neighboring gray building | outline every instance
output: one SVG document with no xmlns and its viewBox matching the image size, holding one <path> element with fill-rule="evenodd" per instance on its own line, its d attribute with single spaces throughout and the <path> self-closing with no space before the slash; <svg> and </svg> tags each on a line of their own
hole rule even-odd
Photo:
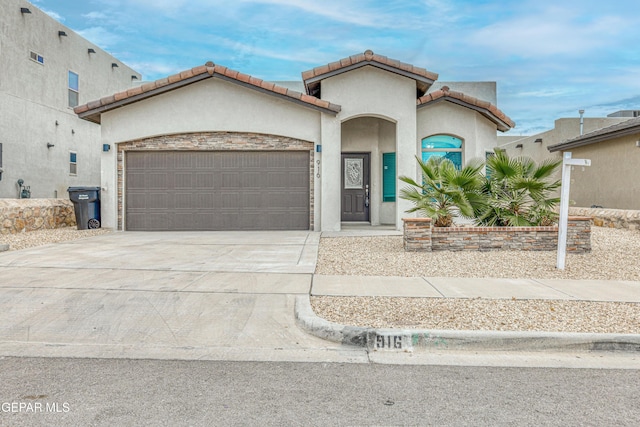
<svg viewBox="0 0 640 427">
<path fill-rule="evenodd" d="M 95 45 L 91 43 L 25 0 L 1 0 L 0 7 L 0 198 L 17 198 L 19 194 L 17 182 L 20 178 L 30 188 L 32 198 L 68 198 L 66 190 L 69 186 L 85 185 L 100 186 L 100 126 L 78 118 L 72 107 L 131 86 L 140 80 L 141 75 Z"/>
<path fill-rule="evenodd" d="M 102 217 L 104 226 L 124 230 L 262 230 L 267 229 L 340 230 L 344 223 L 388 224 L 400 229 L 411 203 L 399 197 L 399 176 L 418 177 L 417 157 L 444 156 L 461 165 L 473 157 L 483 157 L 497 145 L 497 131 L 507 132 L 515 123 L 495 106 L 495 83 L 450 85 L 469 89 L 473 96 L 436 83 L 438 74 L 368 51 L 302 72 L 303 93 L 290 88 L 301 86 L 291 83 L 273 84 L 211 62 L 178 74 L 81 105 L 74 111 L 88 122 L 101 123 L 102 143 L 111 145 L 111 151 L 102 155 Z"/>
<path fill-rule="evenodd" d="M 550 153 L 547 148 L 551 146 L 576 137 L 581 136 L 581 119 L 578 117 L 574 118 L 562 118 L 555 120 L 553 129 L 533 135 L 525 136 L 521 136 L 499 135 L 497 140 L 499 148 L 504 149 L 510 157 L 526 156 L 531 158 L 538 162 L 551 157 L 561 157 L 561 153 Z M 628 120 L 628 118 L 610 116 L 606 117 L 592 118 L 582 118 L 582 134 L 587 133 Z"/>
<path fill-rule="evenodd" d="M 618 117 L 633 118 L 640 117 L 640 110 L 621 110 L 614 113 L 609 114 L 607 117 Z"/>
<path fill-rule="evenodd" d="M 572 175 L 570 191 L 571 197 L 577 207 L 586 207 L 597 206 L 612 209 L 640 210 L 640 117 L 630 119 L 627 115 L 626 120 L 547 147 L 552 154 L 561 156 L 566 152 L 571 152 L 573 158 L 591 159 L 591 166 L 584 168 L 576 168 Z"/>
<path fill-rule="evenodd" d="M 499 148 L 505 149 L 510 157 L 527 156 L 538 162 L 551 158 L 561 159 L 564 151 L 573 151 L 573 158 L 588 158 L 592 160 L 592 166 L 587 168 L 577 168 L 572 178 L 571 191 L 571 201 L 577 207 L 588 207 L 595 205 L 619 209 L 639 209 L 638 188 L 636 184 L 638 175 L 638 157 L 640 149 L 635 150 L 635 138 L 639 138 L 637 120 L 634 126 L 626 126 L 632 123 L 629 119 L 634 116 L 634 111 L 618 111 L 605 117 L 591 118 L 558 118 L 553 129 L 533 135 L 520 137 L 498 136 Z M 630 177 L 629 185 L 617 185 L 621 176 Z M 627 136 L 622 131 L 634 133 L 622 142 L 617 141 L 622 136 Z M 555 179 L 561 179 L 561 167 L 555 174 Z M 615 169 L 618 173 L 610 173 Z"/>
</svg>

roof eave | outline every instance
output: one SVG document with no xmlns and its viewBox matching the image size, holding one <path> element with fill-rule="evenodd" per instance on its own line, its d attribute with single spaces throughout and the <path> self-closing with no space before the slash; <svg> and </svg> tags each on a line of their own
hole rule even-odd
<svg viewBox="0 0 640 427">
<path fill-rule="evenodd" d="M 595 135 L 591 137 L 580 138 L 576 140 L 568 141 L 550 146 L 547 147 L 549 152 L 563 151 L 568 149 L 580 147 L 616 138 L 640 133 L 640 125 L 625 129 L 617 130 L 603 134 Z"/>
<path fill-rule="evenodd" d="M 416 109 L 418 109 L 438 103 L 442 101 L 450 102 L 473 110 L 479 113 L 488 119 L 496 124 L 499 131 L 504 132 L 508 131 L 514 127 L 494 114 L 488 109 L 477 106 L 456 98 L 450 97 L 445 96 L 428 102 L 419 104 Z"/>
<path fill-rule="evenodd" d="M 304 80 L 305 89 L 309 95 L 313 92 L 312 88 L 318 85 L 322 80 L 350 71 L 366 66 L 372 66 L 387 71 L 412 79 L 416 81 L 420 90 L 425 93 L 436 80 L 414 73 L 372 60 L 369 60 L 356 63 L 309 78 Z"/>
<path fill-rule="evenodd" d="M 78 114 L 80 118 L 99 124 L 101 123 L 101 114 L 130 104 L 180 88 L 197 82 L 212 77 L 209 73 L 202 73 L 186 79 L 163 86 L 116 101 L 112 103 L 93 108 Z"/>
<path fill-rule="evenodd" d="M 104 105 L 89 109 L 77 114 L 80 118 L 94 123 L 101 124 L 101 114 L 127 105 L 189 85 L 206 79 L 214 77 L 254 90 L 292 102 L 298 105 L 328 114 L 337 115 L 341 110 L 341 106 L 331 103 L 329 108 L 322 107 L 287 95 L 274 92 L 247 82 L 243 82 L 224 75 L 217 73 L 210 74 L 205 72 L 192 77 L 138 94 Z"/>
<path fill-rule="evenodd" d="M 292 102 L 305 107 L 336 116 L 341 110 L 341 106 L 332 103 L 333 108 L 326 108 L 289 96 L 271 91 L 267 89 L 243 82 L 221 74 L 216 74 L 213 76 L 223 80 L 267 94 L 273 96 Z"/>
</svg>

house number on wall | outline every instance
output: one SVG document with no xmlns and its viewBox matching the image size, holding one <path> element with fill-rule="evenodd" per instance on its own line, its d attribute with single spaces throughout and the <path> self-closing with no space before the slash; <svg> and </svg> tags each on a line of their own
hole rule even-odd
<svg viewBox="0 0 640 427">
<path fill-rule="evenodd" d="M 376 335 L 376 349 L 403 349 L 403 341 L 402 336 L 394 335 Z"/>
</svg>

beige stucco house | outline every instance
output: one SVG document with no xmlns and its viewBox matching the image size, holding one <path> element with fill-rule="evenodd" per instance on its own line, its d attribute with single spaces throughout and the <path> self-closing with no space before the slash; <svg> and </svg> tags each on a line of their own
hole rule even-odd
<svg viewBox="0 0 640 427">
<path fill-rule="evenodd" d="M 495 89 L 486 97 L 486 84 L 474 96 L 443 87 L 433 90 L 438 74 L 367 51 L 302 73 L 304 93 L 211 63 L 77 107 L 75 111 L 82 119 L 101 124 L 102 142 L 112 149 L 102 154 L 102 226 L 125 230 L 237 230 L 294 229 L 336 231 L 346 222 L 400 226 L 410 204 L 398 197 L 399 175 L 417 177 L 416 157 L 445 156 L 460 164 L 473 157 L 483 157 L 497 145 L 497 131 L 508 131 L 515 123 L 495 106 Z"/>
<path fill-rule="evenodd" d="M 567 152 L 571 152 L 573 158 L 591 159 L 591 167 L 578 168 L 572 173 L 571 186 L 571 198 L 577 207 L 588 207 L 595 206 L 614 209 L 640 210 L 640 117 L 629 120 L 590 132 L 548 147 L 549 152 L 556 154 Z"/>
</svg>

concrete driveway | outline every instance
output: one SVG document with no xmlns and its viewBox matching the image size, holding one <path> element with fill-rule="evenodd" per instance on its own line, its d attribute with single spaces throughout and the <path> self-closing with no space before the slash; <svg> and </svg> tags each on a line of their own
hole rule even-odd
<svg viewBox="0 0 640 427">
<path fill-rule="evenodd" d="M 0 355 L 13 356 L 112 357 L 249 360 L 300 360 L 355 361 L 366 358 L 364 352 L 345 348 L 308 335 L 295 326 L 293 313 L 296 295 L 309 293 L 317 256 L 319 232 L 122 232 L 18 251 L 0 253 Z"/>
</svg>

